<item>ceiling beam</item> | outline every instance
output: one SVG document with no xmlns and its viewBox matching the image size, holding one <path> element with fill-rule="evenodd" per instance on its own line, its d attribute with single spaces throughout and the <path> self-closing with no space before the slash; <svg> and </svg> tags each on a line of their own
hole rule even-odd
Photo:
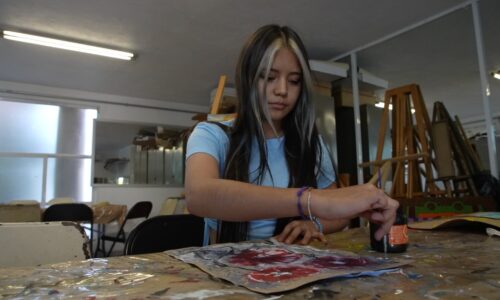
<svg viewBox="0 0 500 300">
<path fill-rule="evenodd" d="M 462 9 L 470 5 L 475 2 L 480 0 L 470 0 L 462 3 L 458 5 L 452 7 L 437 14 L 432 16 L 410 25 L 394 32 L 376 40 L 361 46 L 330 59 L 330 61 L 335 61 L 349 56 L 353 53 L 358 53 L 358 52 L 366 49 L 394 38 L 407 32 L 426 24 L 436 20 L 444 16 L 454 12 L 457 10 Z"/>
</svg>

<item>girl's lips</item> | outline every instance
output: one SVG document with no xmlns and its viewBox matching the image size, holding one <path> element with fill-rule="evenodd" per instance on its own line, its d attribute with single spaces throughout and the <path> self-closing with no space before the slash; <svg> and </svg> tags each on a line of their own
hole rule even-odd
<svg viewBox="0 0 500 300">
<path fill-rule="evenodd" d="M 281 110 L 285 109 L 286 105 L 282 103 L 270 103 L 268 104 L 271 109 L 280 110 Z"/>
</svg>

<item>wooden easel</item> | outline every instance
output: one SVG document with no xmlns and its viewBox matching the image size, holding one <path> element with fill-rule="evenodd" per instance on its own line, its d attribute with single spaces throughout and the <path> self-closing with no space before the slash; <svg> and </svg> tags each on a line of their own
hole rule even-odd
<svg viewBox="0 0 500 300">
<path fill-rule="evenodd" d="M 392 105 L 392 157 L 391 161 L 396 164 L 393 175 L 393 181 L 391 193 L 392 197 L 412 198 L 416 196 L 425 196 L 427 193 L 436 194 L 440 192 L 433 181 L 431 156 L 430 121 L 419 86 L 415 84 L 412 84 L 388 90 L 385 94 L 384 109 L 379 134 L 376 160 L 370 163 L 379 166 L 383 164 L 382 155 L 389 116 L 389 106 Z M 421 170 L 425 179 L 425 185 L 423 186 L 421 180 Z M 415 111 L 412 116 L 412 106 Z"/>
<path fill-rule="evenodd" d="M 435 101 L 433 113 L 433 125 L 442 125 L 446 130 L 446 134 L 435 139 L 446 139 L 450 146 L 447 146 L 446 153 L 438 154 L 444 151 L 438 151 L 438 141 L 436 141 L 436 162 L 443 162 L 444 158 L 448 158 L 448 162 L 452 167 L 437 168 L 438 174 L 438 179 L 443 182 L 448 192 L 448 196 L 461 196 L 462 194 L 472 196 L 479 196 L 471 176 L 480 172 L 483 168 L 479 159 L 468 141 L 458 118 L 454 122 L 451 118 L 443 103 Z M 460 183 L 464 183 L 465 188 L 460 188 Z M 458 175 L 455 171 L 454 165 L 458 170 Z"/>
<path fill-rule="evenodd" d="M 221 75 L 218 84 L 215 96 L 208 113 L 199 113 L 192 117 L 192 120 L 202 121 L 206 121 L 208 119 L 208 115 L 215 115 L 220 114 L 223 106 L 223 98 L 224 88 L 226 83 L 227 77 L 226 75 Z M 237 114 L 233 113 L 231 114 L 227 114 L 226 118 L 224 119 L 234 119 L 236 115 Z"/>
<path fill-rule="evenodd" d="M 219 111 L 222 104 L 223 93 L 226 80 L 226 76 L 225 75 L 221 75 L 219 79 L 219 81 L 215 97 L 209 112 L 211 114 L 217 114 Z"/>
</svg>

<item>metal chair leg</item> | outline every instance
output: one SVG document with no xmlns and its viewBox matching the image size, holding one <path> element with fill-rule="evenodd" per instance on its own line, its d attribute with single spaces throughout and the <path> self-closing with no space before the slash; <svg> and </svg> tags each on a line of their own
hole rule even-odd
<svg viewBox="0 0 500 300">
<path fill-rule="evenodd" d="M 93 233 L 94 229 L 93 224 L 92 222 L 90 225 L 90 257 L 93 258 Z"/>
<path fill-rule="evenodd" d="M 116 240 L 114 240 L 109 251 L 106 256 L 107 257 L 109 257 L 112 252 L 113 249 L 116 243 Z M 117 235 L 116 238 L 119 238 L 123 236 L 124 239 L 125 235 L 124 232 L 123 228 L 122 228 Z"/>
<path fill-rule="evenodd" d="M 97 244 L 96 247 L 94 254 L 94 257 L 98 257 L 98 253 L 101 252 L 102 252 L 102 256 L 105 257 L 106 256 L 105 245 L 105 240 L 102 239 L 102 236 L 105 235 L 105 224 L 98 224 Z"/>
<path fill-rule="evenodd" d="M 103 257 L 106 257 L 105 242 L 104 238 L 103 240 L 102 237 L 103 236 L 105 235 L 105 225 L 103 225 L 103 229 L 101 238 L 102 246 L 102 251 Z"/>
</svg>

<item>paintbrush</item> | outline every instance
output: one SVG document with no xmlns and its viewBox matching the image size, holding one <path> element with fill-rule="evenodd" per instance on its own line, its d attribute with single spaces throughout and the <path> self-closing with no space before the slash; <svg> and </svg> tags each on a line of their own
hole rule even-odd
<svg viewBox="0 0 500 300">
<path fill-rule="evenodd" d="M 388 234 L 384 235 L 383 239 L 384 249 L 384 259 L 388 259 L 387 254 L 387 235 Z"/>
<path fill-rule="evenodd" d="M 384 258 L 387 259 L 387 235 L 386 233 L 383 237 L 384 251 Z M 379 189 L 382 189 L 381 176 L 381 169 L 379 166 L 378 170 L 378 174 L 377 183 Z"/>
</svg>

